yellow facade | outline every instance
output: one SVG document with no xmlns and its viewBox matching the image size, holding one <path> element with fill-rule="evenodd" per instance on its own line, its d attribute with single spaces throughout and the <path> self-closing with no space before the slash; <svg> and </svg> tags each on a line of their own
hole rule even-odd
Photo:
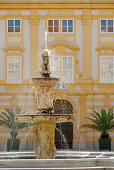
<svg viewBox="0 0 114 170">
<path fill-rule="evenodd" d="M 60 56 L 60 73 L 62 72 L 62 57 L 66 56 L 68 57 L 73 56 L 73 81 L 70 83 L 66 83 L 67 90 L 64 92 L 60 90 L 54 92 L 53 97 L 55 99 L 66 99 L 72 104 L 73 108 L 74 121 L 73 124 L 73 147 L 77 149 L 82 142 L 85 149 L 94 148 L 93 143 L 97 143 L 99 136 L 99 134 L 93 131 L 86 129 L 80 131 L 79 127 L 86 122 L 84 117 L 89 116 L 90 111 L 91 113 L 94 108 L 100 113 L 101 107 L 113 107 L 114 103 L 114 81 L 107 83 L 102 83 L 100 78 L 101 72 L 101 56 L 114 56 L 114 32 L 101 32 L 101 20 L 113 20 L 113 28 L 114 26 L 114 4 L 113 0 L 60 0 L 56 1 L 52 0 L 19 0 L 19 2 L 14 0 L 0 0 L 0 45 L 1 43 L 0 52 L 1 61 L 0 68 L 0 111 L 4 110 L 7 107 L 13 107 L 20 106 L 24 110 L 28 110 L 28 112 L 35 112 L 35 95 L 31 82 L 32 77 L 39 74 L 41 59 L 41 53 L 45 45 L 45 31 L 47 31 L 47 47 L 52 56 Z M 21 83 L 8 83 L 8 56 L 21 56 L 21 71 L 20 75 L 21 79 Z M 20 32 L 8 32 L 8 20 L 21 20 Z M 24 129 L 19 137 L 26 142 L 33 142 L 32 130 L 30 129 Z M 48 20 L 59 20 L 59 32 L 48 32 Z M 73 20 L 73 32 L 62 32 L 62 20 Z M 1 142 L 6 142 L 7 134 L 5 135 L 5 129 L 0 129 L 1 135 Z M 111 137 L 114 142 L 114 134 L 112 131 Z M 31 135 L 26 136 L 25 133 L 30 131 Z M 62 80 L 62 74 L 60 74 L 60 79 Z"/>
</svg>

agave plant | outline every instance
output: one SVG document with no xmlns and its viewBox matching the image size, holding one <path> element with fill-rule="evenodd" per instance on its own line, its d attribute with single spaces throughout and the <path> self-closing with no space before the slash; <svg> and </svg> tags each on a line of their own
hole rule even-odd
<svg viewBox="0 0 114 170">
<path fill-rule="evenodd" d="M 101 114 L 100 114 L 94 110 L 93 113 L 89 114 L 93 117 L 86 117 L 86 119 L 92 121 L 92 124 L 85 124 L 80 127 L 83 127 L 90 128 L 95 130 L 99 132 L 101 132 L 101 138 L 109 138 L 109 132 L 113 130 L 114 130 L 114 121 L 113 108 L 111 108 L 108 110 L 108 114 L 105 109 L 101 108 Z"/>
<path fill-rule="evenodd" d="M 19 114 L 22 114 L 25 112 L 22 113 L 21 110 L 22 109 L 18 107 L 14 109 L 13 108 L 7 109 L 9 108 L 5 108 L 5 111 L 7 112 L 2 112 L 2 114 L 0 116 L 0 126 L 2 126 L 9 130 L 10 134 L 13 140 L 14 139 L 15 139 L 18 134 L 20 129 L 27 127 L 29 124 L 26 122 L 16 122 L 15 120 L 15 116 Z"/>
</svg>

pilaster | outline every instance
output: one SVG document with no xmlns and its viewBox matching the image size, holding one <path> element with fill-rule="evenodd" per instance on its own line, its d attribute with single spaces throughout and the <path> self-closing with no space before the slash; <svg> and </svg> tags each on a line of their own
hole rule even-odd
<svg viewBox="0 0 114 170">
<path fill-rule="evenodd" d="M 31 56 L 30 63 L 31 74 L 31 78 L 35 76 L 36 74 L 37 76 L 38 68 L 39 57 L 38 54 L 38 36 L 39 24 L 39 20 L 38 16 L 33 13 L 32 13 L 29 19 L 30 25 L 30 48 L 31 46 L 30 52 Z"/>
<path fill-rule="evenodd" d="M 90 12 L 84 11 L 84 12 L 83 16 L 84 15 L 82 20 L 83 22 L 83 72 L 86 77 L 89 78 L 91 77 L 91 28 L 92 18 Z"/>
</svg>

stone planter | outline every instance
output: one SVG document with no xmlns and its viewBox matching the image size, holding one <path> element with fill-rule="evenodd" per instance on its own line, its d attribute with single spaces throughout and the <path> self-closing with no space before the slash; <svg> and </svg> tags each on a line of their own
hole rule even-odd
<svg viewBox="0 0 114 170">
<path fill-rule="evenodd" d="M 99 141 L 99 148 L 100 152 L 102 150 L 107 150 L 111 151 L 111 138 L 100 138 Z"/>
<path fill-rule="evenodd" d="M 7 139 L 7 151 L 16 150 L 18 151 L 19 149 L 20 143 L 20 139 Z"/>
</svg>

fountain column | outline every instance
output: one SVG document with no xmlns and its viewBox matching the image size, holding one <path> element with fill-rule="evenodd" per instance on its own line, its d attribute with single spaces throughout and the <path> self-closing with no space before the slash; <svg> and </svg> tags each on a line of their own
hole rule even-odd
<svg viewBox="0 0 114 170">
<path fill-rule="evenodd" d="M 39 159 L 54 159 L 56 155 L 56 148 L 54 143 L 54 139 L 55 133 L 56 123 L 45 123 L 47 122 L 43 123 L 34 124 L 33 128 L 34 132 L 34 143 L 36 158 Z"/>
</svg>

